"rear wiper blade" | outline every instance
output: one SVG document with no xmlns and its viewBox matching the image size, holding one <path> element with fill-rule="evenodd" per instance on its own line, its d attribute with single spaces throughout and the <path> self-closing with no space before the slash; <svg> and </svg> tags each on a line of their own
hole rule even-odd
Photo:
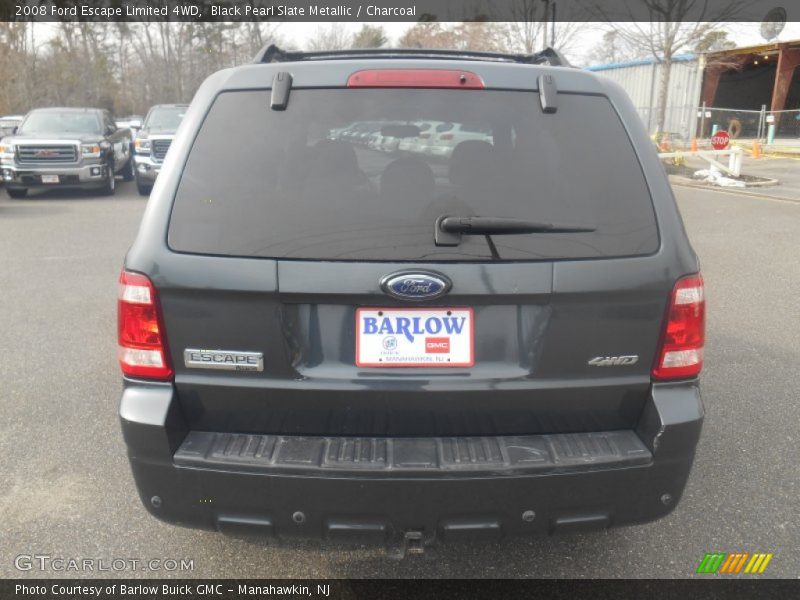
<svg viewBox="0 0 800 600">
<path fill-rule="evenodd" d="M 510 218 L 494 217 L 445 217 L 440 220 L 439 227 L 445 232 L 475 235 L 515 234 L 538 233 L 556 233 L 589 232 L 595 231 L 597 227 L 590 227 L 578 225 L 557 224 Z"/>
<path fill-rule="evenodd" d="M 548 233 L 570 233 L 591 232 L 595 231 L 596 227 L 568 224 L 558 224 L 500 217 L 482 217 L 478 216 L 466 217 L 447 216 L 443 215 L 436 220 L 435 229 L 435 239 L 436 245 L 444 246 L 459 245 L 461 235 L 490 235 Z"/>
</svg>

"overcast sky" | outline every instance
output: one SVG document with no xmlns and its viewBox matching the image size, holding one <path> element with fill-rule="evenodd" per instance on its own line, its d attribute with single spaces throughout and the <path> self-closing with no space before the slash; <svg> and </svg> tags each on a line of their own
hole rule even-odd
<svg viewBox="0 0 800 600">
<path fill-rule="evenodd" d="M 599 43 L 604 29 L 601 23 L 582 23 L 580 33 L 576 35 L 567 54 L 569 58 L 580 64 L 585 64 L 587 56 L 595 45 Z M 724 26 L 730 38 L 739 46 L 746 46 L 765 43 L 759 32 L 760 23 L 729 23 Z M 330 23 L 282 23 L 279 30 L 283 36 L 296 41 L 298 45 L 303 46 L 307 40 L 313 37 L 320 27 L 327 27 Z M 413 23 L 401 22 L 371 23 L 383 26 L 391 41 L 391 45 L 396 45 L 397 41 Z M 789 22 L 776 41 L 800 40 L 800 22 Z M 352 33 L 361 27 L 362 23 L 342 23 Z"/>
<path fill-rule="evenodd" d="M 605 25 L 598 23 L 582 23 L 579 32 L 564 53 L 577 65 L 585 65 L 591 62 L 588 57 L 592 49 L 600 42 Z M 330 27 L 330 22 L 324 23 L 280 23 L 278 30 L 283 38 L 292 40 L 302 48 L 318 31 L 321 27 Z M 728 23 L 722 26 L 728 33 L 728 37 L 739 46 L 746 46 L 765 43 L 759 32 L 760 23 Z M 389 37 L 391 46 L 396 46 L 398 40 L 413 23 L 407 22 L 378 22 L 369 24 L 383 26 Z M 776 41 L 800 40 L 800 22 L 788 22 Z M 53 24 L 39 24 L 38 26 L 52 35 L 57 34 Z M 349 31 L 356 32 L 363 23 L 342 23 Z"/>
</svg>

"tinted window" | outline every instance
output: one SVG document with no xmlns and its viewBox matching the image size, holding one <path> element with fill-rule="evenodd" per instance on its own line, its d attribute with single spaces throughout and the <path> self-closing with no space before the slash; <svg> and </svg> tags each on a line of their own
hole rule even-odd
<svg viewBox="0 0 800 600">
<path fill-rule="evenodd" d="M 151 110 L 146 119 L 144 127 L 150 129 L 154 129 L 177 130 L 185 114 L 187 107 L 156 107 Z"/>
<path fill-rule="evenodd" d="M 469 92 L 458 90 L 293 90 L 287 111 L 271 111 L 268 91 L 239 91 L 220 94 L 211 109 L 189 155 L 176 196 L 169 231 L 170 247 L 181 252 L 304 259 L 452 261 L 491 260 L 491 251 L 484 236 L 464 236 L 458 247 L 437 247 L 433 241 L 434 221 L 441 215 L 480 215 L 594 226 L 594 233 L 499 235 L 493 238 L 502 259 L 582 258 L 644 254 L 657 250 L 658 236 L 651 200 L 641 169 L 616 113 L 604 97 L 561 94 L 557 114 L 542 114 L 537 93 L 505 91 Z M 382 124 L 416 124 L 421 123 L 469 124 L 470 129 L 487 133 L 446 140 L 416 138 L 415 126 L 407 129 L 415 141 L 408 151 L 371 145 L 369 136 L 348 135 L 355 130 L 379 131 Z"/>
<path fill-rule="evenodd" d="M 466 132 L 475 133 L 479 133 L 490 134 L 491 132 L 490 128 L 488 127 L 486 123 L 466 123 L 461 125 L 461 130 Z"/>
<path fill-rule="evenodd" d="M 19 131 L 20 135 L 29 134 L 64 133 L 87 134 L 102 134 L 101 120 L 96 113 L 69 111 L 32 111 L 24 121 Z"/>
</svg>

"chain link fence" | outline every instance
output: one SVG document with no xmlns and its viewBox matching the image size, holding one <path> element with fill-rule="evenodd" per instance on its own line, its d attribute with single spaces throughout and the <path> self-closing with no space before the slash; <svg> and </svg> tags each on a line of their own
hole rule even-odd
<svg viewBox="0 0 800 600">
<path fill-rule="evenodd" d="M 758 110 L 752 110 L 717 108 L 688 105 L 670 105 L 665 109 L 664 132 L 659 134 L 657 109 L 649 107 L 636 107 L 638 113 L 648 131 L 654 139 L 661 140 L 666 136 L 672 146 L 690 146 L 692 138 L 707 140 L 718 130 L 726 130 L 732 139 L 750 140 L 757 139 L 766 144 L 800 143 L 800 109 L 778 111 Z"/>
<path fill-rule="evenodd" d="M 692 105 L 668 105 L 665 110 L 664 131 L 675 144 L 690 143 L 694 128 L 696 107 Z M 650 135 L 656 137 L 659 133 L 657 107 L 637 106 L 636 109 Z"/>
<path fill-rule="evenodd" d="M 766 112 L 765 116 L 766 132 L 766 136 L 768 143 L 773 142 L 771 138 L 796 140 L 800 139 L 800 109 L 788 110 Z"/>
<path fill-rule="evenodd" d="M 732 139 L 757 139 L 765 143 L 781 142 L 787 140 L 797 140 L 800 136 L 800 109 L 776 111 L 768 111 L 765 107 L 760 110 L 748 110 L 699 107 L 697 111 L 696 135 L 698 139 L 704 139 L 709 137 L 718 130 L 726 130 Z"/>
<path fill-rule="evenodd" d="M 741 138 L 750 139 L 763 137 L 764 112 L 759 110 L 747 110 L 712 108 L 700 108 L 696 111 L 698 115 L 696 136 L 701 140 L 709 137 L 719 130 L 727 131 L 731 139 L 735 140 Z"/>
</svg>

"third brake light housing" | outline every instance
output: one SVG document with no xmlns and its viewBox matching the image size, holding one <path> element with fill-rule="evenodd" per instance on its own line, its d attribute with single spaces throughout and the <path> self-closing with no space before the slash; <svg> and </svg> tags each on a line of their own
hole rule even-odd
<svg viewBox="0 0 800 600">
<path fill-rule="evenodd" d="M 429 88 L 484 89 L 485 85 L 481 77 L 469 71 L 436 69 L 372 69 L 357 71 L 350 76 L 347 83 L 347 87 L 352 88 L 364 87 L 369 88 Z"/>
</svg>

